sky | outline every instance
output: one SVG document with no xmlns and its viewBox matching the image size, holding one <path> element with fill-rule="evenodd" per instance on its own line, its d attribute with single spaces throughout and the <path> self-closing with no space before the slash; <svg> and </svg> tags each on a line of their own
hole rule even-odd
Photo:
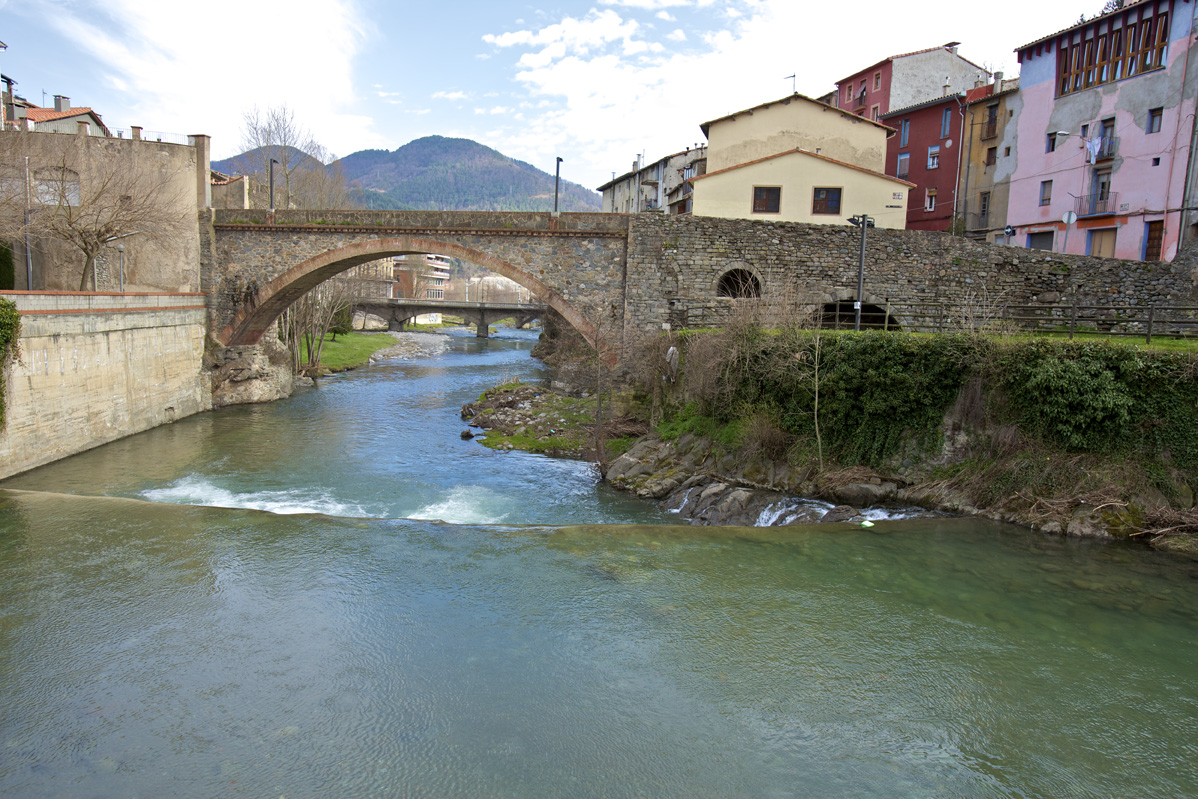
<svg viewBox="0 0 1198 799">
<path fill-rule="evenodd" d="M 1013 49 L 1100 12 L 1103 0 L 1009 0 L 999 5 L 927 0 L 862 0 L 815 3 L 799 0 L 551 0 L 541 4 L 498 0 L 209 0 L 205 3 L 150 0 L 0 0 L 0 71 L 17 81 L 16 93 L 41 106 L 59 93 L 100 113 L 109 127 L 211 135 L 214 160 L 239 153 L 246 112 L 283 105 L 336 156 L 373 148 L 392 150 L 423 135 L 470 138 L 551 173 L 559 156 L 563 178 L 594 188 L 629 170 L 639 153 L 650 162 L 703 142 L 701 123 L 797 92 L 816 98 L 834 89 L 836 81 L 891 55 L 959 41 L 961 56 L 1012 78 L 1019 71 Z"/>
</svg>

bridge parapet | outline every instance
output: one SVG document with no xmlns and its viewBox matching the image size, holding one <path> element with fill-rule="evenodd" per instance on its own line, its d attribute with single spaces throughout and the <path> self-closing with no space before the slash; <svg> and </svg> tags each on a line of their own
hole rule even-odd
<svg viewBox="0 0 1198 799">
<path fill-rule="evenodd" d="M 452 231 L 475 230 L 497 233 L 506 231 L 514 235 L 529 234 L 537 232 L 608 234 L 620 237 L 627 236 L 629 224 L 628 215 L 604 213 L 563 213 L 556 216 L 550 213 L 528 212 L 412 211 L 344 211 L 292 210 L 271 212 L 264 210 L 219 209 L 214 212 L 214 224 L 220 228 L 244 225 L 301 228 L 366 228 L 374 232 L 392 229 L 431 231 Z"/>
</svg>

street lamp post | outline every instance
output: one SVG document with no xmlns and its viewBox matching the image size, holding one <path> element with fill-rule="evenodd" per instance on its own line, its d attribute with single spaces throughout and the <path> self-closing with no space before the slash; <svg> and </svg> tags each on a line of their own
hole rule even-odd
<svg viewBox="0 0 1198 799">
<path fill-rule="evenodd" d="M 858 281 L 854 306 L 855 312 L 855 331 L 861 331 L 861 317 L 867 229 L 875 226 L 874 220 L 866 214 L 856 216 L 850 217 L 848 221 L 855 226 L 859 227 L 861 231 L 859 250 Z"/>
<path fill-rule="evenodd" d="M 124 262 L 125 246 L 122 244 L 118 244 L 117 248 L 119 256 L 119 289 L 120 293 L 124 293 L 125 289 L 125 277 Z"/>
<path fill-rule="evenodd" d="M 560 183 L 560 166 L 563 161 L 562 157 L 557 157 L 556 160 L 555 183 L 554 204 L 554 215 L 558 214 L 558 203 Z"/>
<path fill-rule="evenodd" d="M 272 215 L 275 211 L 274 188 L 274 168 L 278 161 L 271 157 L 269 164 L 270 202 L 270 211 Z"/>
</svg>

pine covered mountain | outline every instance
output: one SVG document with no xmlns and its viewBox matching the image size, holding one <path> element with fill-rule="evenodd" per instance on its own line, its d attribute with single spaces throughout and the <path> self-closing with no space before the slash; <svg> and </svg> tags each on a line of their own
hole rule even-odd
<svg viewBox="0 0 1198 799">
<path fill-rule="evenodd" d="M 366 208 L 387 209 L 513 211 L 547 211 L 553 208 L 554 176 L 471 140 L 438 136 L 430 136 L 415 140 L 393 151 L 364 150 L 345 157 L 338 162 L 344 174 L 355 187 L 355 196 Z M 597 211 L 600 207 L 600 195 L 580 185 L 562 180 L 558 208 L 563 211 Z"/>
</svg>

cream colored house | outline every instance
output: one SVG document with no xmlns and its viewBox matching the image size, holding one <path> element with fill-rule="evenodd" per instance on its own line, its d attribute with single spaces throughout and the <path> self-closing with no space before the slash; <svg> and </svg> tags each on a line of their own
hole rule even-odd
<svg viewBox="0 0 1198 799">
<path fill-rule="evenodd" d="M 907 193 L 914 184 L 819 154 L 797 148 L 694 177 L 694 215 L 701 216 L 799 222 L 814 224 L 843 224 L 852 216 L 864 213 L 873 218 L 877 227 L 903 229 L 906 222 Z"/>
<path fill-rule="evenodd" d="M 881 173 L 885 168 L 887 138 L 894 134 L 894 129 L 796 93 L 777 101 L 766 103 L 702 124 L 701 129 L 708 140 L 707 171 L 713 172 L 799 148 Z"/>
<path fill-rule="evenodd" d="M 796 94 L 702 124 L 701 128 L 708 139 L 706 175 L 693 177 L 693 215 L 825 224 L 843 224 L 851 216 L 864 213 L 873 218 L 877 227 L 905 228 L 907 193 L 913 184 L 884 174 L 887 139 L 896 131 L 881 124 Z"/>
</svg>

